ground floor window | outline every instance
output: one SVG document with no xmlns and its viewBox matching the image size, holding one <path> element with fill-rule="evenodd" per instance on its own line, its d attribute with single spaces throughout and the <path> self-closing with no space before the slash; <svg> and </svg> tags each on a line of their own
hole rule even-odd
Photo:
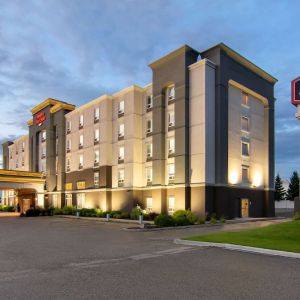
<svg viewBox="0 0 300 300">
<path fill-rule="evenodd" d="M 152 212 L 153 208 L 153 202 L 152 197 L 147 197 L 146 200 L 146 211 L 148 212 Z"/>
<path fill-rule="evenodd" d="M 175 209 L 175 197 L 173 196 L 169 196 L 168 201 L 168 214 L 171 215 L 174 213 Z"/>
<path fill-rule="evenodd" d="M 80 209 L 85 207 L 85 193 L 78 193 L 77 196 L 76 201 L 77 199 L 77 208 L 79 208 Z"/>
<path fill-rule="evenodd" d="M 65 193 L 65 205 L 68 206 L 72 206 L 72 194 L 71 193 L 67 193 L 66 195 Z"/>
<path fill-rule="evenodd" d="M 58 197 L 55 193 L 53 196 L 52 194 L 52 199 L 51 206 L 54 207 L 58 207 Z"/>
</svg>

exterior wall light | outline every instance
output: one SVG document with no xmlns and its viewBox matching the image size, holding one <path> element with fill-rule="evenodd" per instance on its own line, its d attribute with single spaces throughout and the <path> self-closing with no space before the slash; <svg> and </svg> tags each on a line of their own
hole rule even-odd
<svg viewBox="0 0 300 300">
<path fill-rule="evenodd" d="M 238 172 L 236 171 L 231 171 L 229 175 L 229 183 L 232 184 L 237 184 L 238 182 Z"/>
</svg>

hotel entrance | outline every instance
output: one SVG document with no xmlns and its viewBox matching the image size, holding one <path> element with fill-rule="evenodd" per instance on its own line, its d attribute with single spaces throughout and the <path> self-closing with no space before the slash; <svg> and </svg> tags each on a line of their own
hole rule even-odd
<svg viewBox="0 0 300 300">
<path fill-rule="evenodd" d="M 249 216 L 249 199 L 243 198 L 241 200 L 241 218 L 248 218 Z"/>
</svg>

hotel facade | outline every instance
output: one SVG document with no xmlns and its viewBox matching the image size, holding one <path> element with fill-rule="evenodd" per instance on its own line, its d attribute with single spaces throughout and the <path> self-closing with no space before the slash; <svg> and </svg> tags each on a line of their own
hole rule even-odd
<svg viewBox="0 0 300 300">
<path fill-rule="evenodd" d="M 111 95 L 104 95 L 77 108 L 72 104 L 49 98 L 32 109 L 32 119 L 28 121 L 29 134 L 3 144 L 3 167 L 8 170 L 42 172 L 45 177 L 44 192 L 35 192 L 30 203 L 37 206 L 56 206 L 75 205 L 79 208 L 100 208 L 105 211 L 112 210 L 130 211 L 137 203 L 153 212 L 170 214 L 179 209 L 190 209 L 198 215 L 215 213 L 228 218 L 274 216 L 274 87 L 276 79 L 225 45 L 219 44 L 201 53 L 186 45 L 155 61 L 149 65 L 153 73 L 152 83 L 144 87 L 132 86 Z M 4 203 L 16 205 L 20 200 L 14 190 L 5 190 Z"/>
</svg>

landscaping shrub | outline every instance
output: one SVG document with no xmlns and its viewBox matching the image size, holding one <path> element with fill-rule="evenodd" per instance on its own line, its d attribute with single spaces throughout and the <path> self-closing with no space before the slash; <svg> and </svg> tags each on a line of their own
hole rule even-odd
<svg viewBox="0 0 300 300">
<path fill-rule="evenodd" d="M 76 215 L 77 209 L 75 207 L 71 206 L 64 206 L 62 209 L 62 214 L 65 215 Z"/>
<path fill-rule="evenodd" d="M 198 224 L 205 224 L 206 220 L 206 217 L 204 217 L 200 216 L 200 218 L 199 216 L 196 222 Z"/>
<path fill-rule="evenodd" d="M 4 205 L 0 205 L 0 211 L 7 212 L 15 212 L 15 207 L 13 206 Z"/>
<path fill-rule="evenodd" d="M 103 216 L 103 212 L 100 208 L 96 208 L 95 210 L 96 214 L 96 217 L 102 217 Z"/>
<path fill-rule="evenodd" d="M 111 211 L 110 214 L 111 218 L 117 218 L 123 213 L 121 211 L 117 210 L 113 211 Z"/>
<path fill-rule="evenodd" d="M 164 214 L 161 214 L 156 217 L 155 216 L 154 222 L 156 226 L 161 227 L 170 227 L 175 225 L 175 222 L 172 216 Z"/>
<path fill-rule="evenodd" d="M 217 223 L 217 219 L 215 214 L 212 214 L 211 218 L 210 219 L 210 224 L 216 224 Z"/>
<path fill-rule="evenodd" d="M 85 217 L 97 217 L 97 213 L 95 209 L 83 208 L 80 211 L 80 216 Z"/>
<path fill-rule="evenodd" d="M 144 214 L 143 213 L 143 211 L 139 205 L 138 205 L 134 208 L 133 208 L 130 215 L 131 219 L 136 220 L 138 220 L 140 215 Z"/>
<path fill-rule="evenodd" d="M 160 214 L 158 214 L 154 212 L 151 212 L 144 215 L 144 220 L 151 221 L 152 221 Z"/>
<path fill-rule="evenodd" d="M 53 213 L 55 215 L 62 215 L 63 214 L 63 210 L 60 208 L 56 208 L 58 207 L 54 208 Z"/>
<path fill-rule="evenodd" d="M 226 223 L 226 218 L 223 216 L 221 216 L 220 221 L 220 223 Z"/>
<path fill-rule="evenodd" d="M 31 208 L 27 210 L 25 214 L 26 217 L 35 217 L 40 216 L 41 211 L 39 210 L 41 209 L 35 208 Z"/>
<path fill-rule="evenodd" d="M 176 225 L 180 226 L 191 225 L 195 224 L 196 220 L 197 222 L 197 217 L 189 210 L 178 210 L 174 212 L 173 216 L 174 222 L 175 220 Z"/>
<path fill-rule="evenodd" d="M 293 220 L 298 220 L 296 221 L 300 220 L 300 212 L 296 212 L 294 215 Z"/>
</svg>

